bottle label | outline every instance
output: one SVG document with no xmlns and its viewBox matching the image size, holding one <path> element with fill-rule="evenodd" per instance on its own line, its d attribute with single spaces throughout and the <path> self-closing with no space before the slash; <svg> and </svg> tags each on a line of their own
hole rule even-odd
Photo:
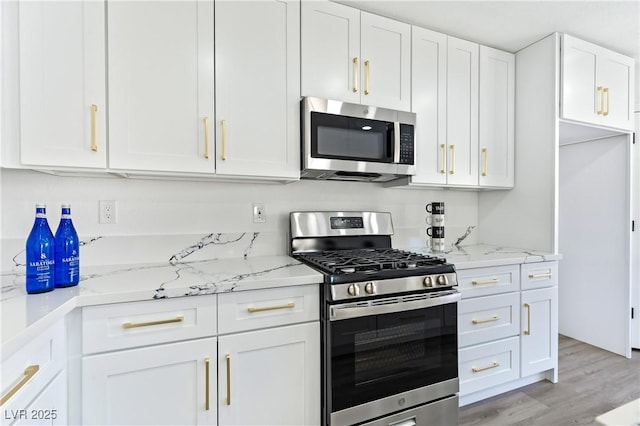
<svg viewBox="0 0 640 426">
<path fill-rule="evenodd" d="M 46 213 L 42 212 L 37 212 L 35 216 L 37 218 L 46 218 Z"/>
</svg>

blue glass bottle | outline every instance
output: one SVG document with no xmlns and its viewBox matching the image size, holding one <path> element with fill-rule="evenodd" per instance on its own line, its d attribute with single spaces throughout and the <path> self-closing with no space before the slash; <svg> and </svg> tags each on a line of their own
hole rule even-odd
<svg viewBox="0 0 640 426">
<path fill-rule="evenodd" d="M 70 205 L 64 204 L 61 207 L 61 219 L 55 234 L 55 287 L 70 287 L 78 284 L 79 280 L 79 241 L 77 233 L 72 222 Z"/>
<path fill-rule="evenodd" d="M 31 294 L 52 291 L 55 287 L 55 248 L 54 237 L 48 224 L 46 217 L 46 206 L 42 204 L 37 204 L 35 221 L 31 231 L 26 242 L 26 291 Z"/>
</svg>

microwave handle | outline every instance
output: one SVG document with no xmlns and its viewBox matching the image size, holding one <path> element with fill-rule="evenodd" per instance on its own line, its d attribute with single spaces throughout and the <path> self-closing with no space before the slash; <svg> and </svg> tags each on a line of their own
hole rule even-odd
<svg viewBox="0 0 640 426">
<path fill-rule="evenodd" d="M 400 123 L 401 122 L 398 121 L 394 122 L 394 150 L 393 163 L 398 164 L 400 163 Z"/>
</svg>

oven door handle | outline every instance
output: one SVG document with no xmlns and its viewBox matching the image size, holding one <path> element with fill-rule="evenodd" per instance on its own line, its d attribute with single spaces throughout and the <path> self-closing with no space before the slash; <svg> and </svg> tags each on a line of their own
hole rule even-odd
<svg viewBox="0 0 640 426">
<path fill-rule="evenodd" d="M 413 310 L 439 306 L 447 304 L 456 303 L 461 300 L 461 293 L 455 291 L 450 291 L 443 295 L 435 297 L 430 297 L 426 293 L 422 299 L 415 295 L 405 296 L 399 296 L 368 301 L 356 302 L 330 306 L 330 321 L 334 321 L 360 317 Z"/>
</svg>

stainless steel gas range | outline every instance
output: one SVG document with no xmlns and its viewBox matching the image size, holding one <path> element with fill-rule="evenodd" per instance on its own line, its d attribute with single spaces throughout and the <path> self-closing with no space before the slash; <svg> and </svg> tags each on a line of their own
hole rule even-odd
<svg viewBox="0 0 640 426">
<path fill-rule="evenodd" d="M 393 229 L 390 212 L 294 212 L 290 214 L 291 238 L 291 255 L 324 274 L 324 283 L 321 288 L 322 370 L 322 425 L 458 425 L 458 395 L 457 304 L 461 297 L 457 290 L 457 280 L 454 266 L 439 258 L 393 249 L 390 242 Z"/>
</svg>

